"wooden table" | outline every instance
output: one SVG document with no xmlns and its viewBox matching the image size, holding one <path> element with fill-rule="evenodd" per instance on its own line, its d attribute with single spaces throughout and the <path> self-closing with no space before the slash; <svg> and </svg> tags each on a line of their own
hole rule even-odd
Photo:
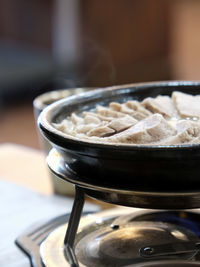
<svg viewBox="0 0 200 267">
<path fill-rule="evenodd" d="M 0 176 L 1 178 L 14 183 L 28 188 L 36 192 L 41 193 L 45 195 L 49 195 L 53 193 L 53 190 L 46 166 L 45 157 L 41 151 L 30 148 L 8 143 L 9 144 L 0 144 Z"/>
</svg>

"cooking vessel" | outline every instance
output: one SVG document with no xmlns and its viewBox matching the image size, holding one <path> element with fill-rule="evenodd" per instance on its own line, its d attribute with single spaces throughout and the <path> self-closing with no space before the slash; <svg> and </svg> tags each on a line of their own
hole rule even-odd
<svg viewBox="0 0 200 267">
<path fill-rule="evenodd" d="M 195 95 L 200 93 L 200 82 L 172 81 L 174 82 L 158 82 L 134 84 L 97 89 L 93 91 L 70 97 L 58 101 L 44 109 L 39 118 L 38 123 L 41 130 L 45 137 L 50 141 L 52 145 L 59 153 L 66 164 L 68 172 L 73 176 L 73 183 L 78 184 L 83 183 L 85 187 L 97 186 L 113 190 L 118 190 L 151 193 L 163 194 L 168 193 L 172 196 L 177 194 L 182 195 L 187 193 L 195 195 L 195 204 L 183 204 L 184 207 L 200 207 L 199 197 L 200 187 L 200 144 L 174 145 L 169 146 L 163 145 L 156 146 L 146 145 L 107 144 L 94 142 L 93 140 L 86 141 L 64 134 L 56 129 L 53 124 L 61 121 L 73 112 L 80 113 L 83 111 L 94 109 L 98 104 L 103 105 L 108 105 L 110 101 L 123 102 L 132 99 L 140 101 L 147 97 L 155 97 L 158 95 L 170 95 L 174 91 L 179 91 Z"/>
</svg>

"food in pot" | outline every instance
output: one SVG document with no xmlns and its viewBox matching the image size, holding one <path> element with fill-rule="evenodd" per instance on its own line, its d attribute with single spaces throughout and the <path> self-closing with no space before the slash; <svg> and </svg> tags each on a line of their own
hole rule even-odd
<svg viewBox="0 0 200 267">
<path fill-rule="evenodd" d="M 78 114 L 73 113 L 60 123 L 53 125 L 59 130 L 69 135 L 85 141 L 92 140 L 97 142 L 123 144 L 162 145 L 175 145 L 192 143 L 200 143 L 200 95 L 195 96 L 177 91 L 173 92 L 171 97 L 163 95 L 160 95 L 155 98 L 149 97 L 140 102 L 135 100 L 130 100 L 124 103 L 111 102 L 108 107 L 98 105 L 94 111 L 89 111 Z"/>
</svg>

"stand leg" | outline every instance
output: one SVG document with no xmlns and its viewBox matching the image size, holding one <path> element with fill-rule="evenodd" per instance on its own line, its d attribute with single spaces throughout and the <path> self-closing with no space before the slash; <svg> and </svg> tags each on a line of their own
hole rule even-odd
<svg viewBox="0 0 200 267">
<path fill-rule="evenodd" d="M 66 255 L 71 267 L 79 267 L 78 260 L 77 262 L 76 256 L 73 249 L 75 237 L 76 235 L 80 219 L 84 203 L 85 197 L 83 190 L 77 186 L 75 188 L 75 197 L 73 206 L 69 221 L 65 237 L 64 242 L 65 247 L 65 251 Z"/>
</svg>

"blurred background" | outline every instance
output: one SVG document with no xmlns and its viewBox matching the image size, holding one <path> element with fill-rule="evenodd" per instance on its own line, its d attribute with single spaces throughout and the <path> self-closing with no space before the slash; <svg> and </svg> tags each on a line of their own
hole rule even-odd
<svg viewBox="0 0 200 267">
<path fill-rule="evenodd" d="M 34 121 L 32 102 L 35 97 L 43 93 L 57 89 L 80 87 L 86 86 L 98 87 L 148 81 L 181 79 L 186 80 L 200 80 L 200 0 L 109 0 L 86 0 L 82 1 L 74 0 L 20 0 L 16 1 L 10 0 L 0 0 L 0 120 L 1 124 L 0 137 L 0 143 L 16 143 L 35 148 L 39 148 L 38 138 Z"/>
</svg>

